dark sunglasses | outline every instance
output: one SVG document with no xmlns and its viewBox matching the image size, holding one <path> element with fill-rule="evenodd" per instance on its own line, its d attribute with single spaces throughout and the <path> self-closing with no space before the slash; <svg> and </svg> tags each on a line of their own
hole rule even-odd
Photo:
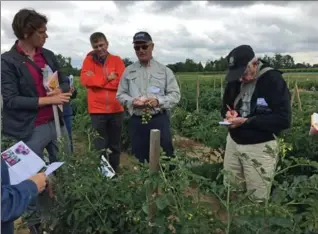
<svg viewBox="0 0 318 234">
<path fill-rule="evenodd" d="M 135 51 L 140 51 L 140 49 L 145 50 L 147 50 L 149 46 L 150 45 L 136 45 L 138 46 L 134 46 Z"/>
</svg>

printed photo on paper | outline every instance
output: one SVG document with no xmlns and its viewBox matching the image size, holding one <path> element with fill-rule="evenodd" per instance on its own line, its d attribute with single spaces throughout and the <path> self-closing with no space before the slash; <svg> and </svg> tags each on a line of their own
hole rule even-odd
<svg viewBox="0 0 318 234">
<path fill-rule="evenodd" d="M 9 150 L 1 154 L 3 160 L 11 167 L 15 165 L 16 164 L 21 161 L 21 160 L 17 154 L 15 154 L 15 152 L 13 150 L 9 149 Z"/>
</svg>

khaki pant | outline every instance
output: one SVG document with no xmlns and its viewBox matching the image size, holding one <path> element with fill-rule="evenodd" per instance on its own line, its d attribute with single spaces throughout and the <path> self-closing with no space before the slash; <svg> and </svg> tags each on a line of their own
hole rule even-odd
<svg viewBox="0 0 318 234">
<path fill-rule="evenodd" d="M 232 189 L 230 190 L 244 190 L 250 191 L 255 190 L 251 196 L 252 200 L 257 201 L 262 201 L 268 198 L 271 188 L 271 182 L 267 179 L 272 177 L 277 165 L 277 149 L 278 145 L 276 141 L 274 140 L 258 144 L 242 145 L 235 143 L 228 133 L 225 152 L 224 163 L 224 168 L 226 172 L 224 179 L 225 186 L 231 185 Z M 268 147 L 274 152 L 268 152 Z"/>
</svg>

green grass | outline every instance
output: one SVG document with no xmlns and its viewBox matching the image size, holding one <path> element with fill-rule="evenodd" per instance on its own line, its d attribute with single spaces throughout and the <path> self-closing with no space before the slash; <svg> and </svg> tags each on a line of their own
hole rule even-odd
<svg viewBox="0 0 318 234">
<path fill-rule="evenodd" d="M 176 76 L 182 80 L 195 80 L 199 77 L 200 80 L 205 80 L 224 79 L 225 75 L 225 74 L 205 75 L 202 73 L 176 73 Z M 300 79 L 309 81 L 309 80 L 318 82 L 318 73 L 314 74 L 315 73 L 310 74 L 306 73 L 295 73 L 291 74 L 287 73 L 284 73 L 283 76 L 285 79 L 296 80 Z"/>
</svg>

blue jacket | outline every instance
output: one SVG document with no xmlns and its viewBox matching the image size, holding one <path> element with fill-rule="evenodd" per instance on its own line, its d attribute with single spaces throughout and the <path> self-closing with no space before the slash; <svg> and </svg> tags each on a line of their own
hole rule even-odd
<svg viewBox="0 0 318 234">
<path fill-rule="evenodd" d="M 18 219 L 25 211 L 31 200 L 36 197 L 38 192 L 36 184 L 30 180 L 26 180 L 16 185 L 10 185 L 10 181 L 9 177 L 8 168 L 4 160 L 1 157 L 1 233 L 6 234 L 14 234 L 14 220 Z"/>
</svg>

